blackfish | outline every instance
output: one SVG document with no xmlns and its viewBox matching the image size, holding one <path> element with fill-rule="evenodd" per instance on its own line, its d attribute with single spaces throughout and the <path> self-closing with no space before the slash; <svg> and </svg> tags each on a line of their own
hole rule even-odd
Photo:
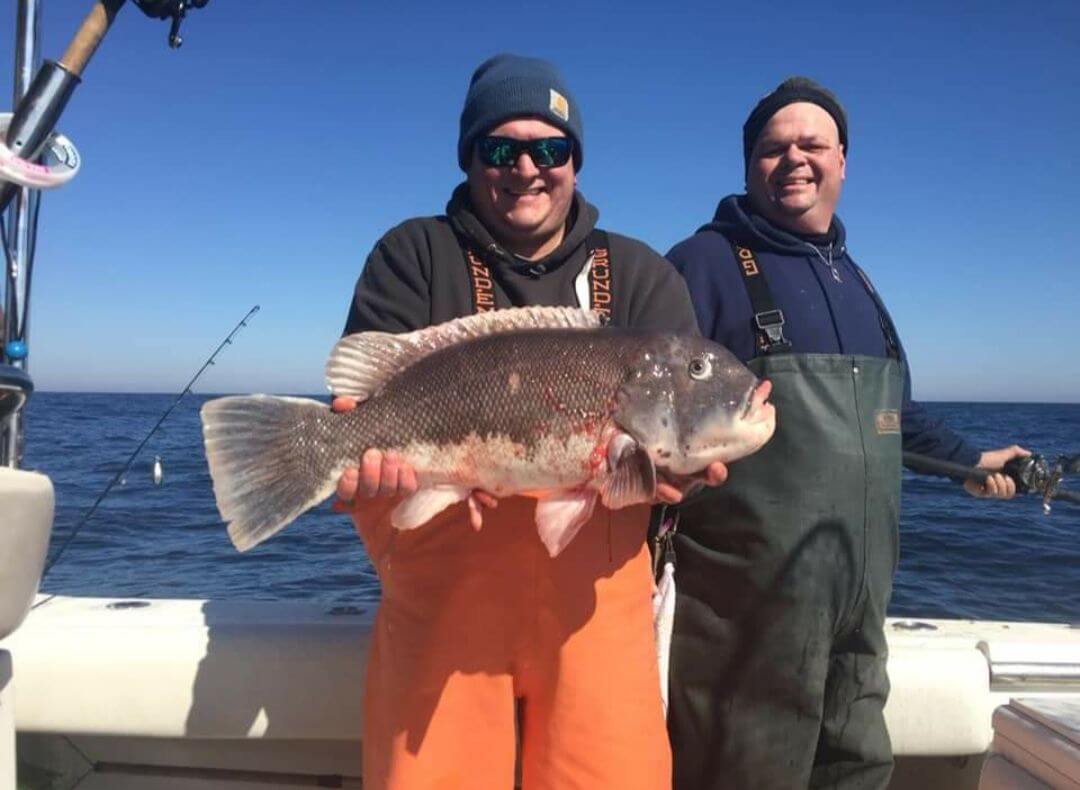
<svg viewBox="0 0 1080 790">
<path fill-rule="evenodd" d="M 369 448 L 396 452 L 414 467 L 419 489 L 395 507 L 390 521 L 398 529 L 418 528 L 445 508 L 467 498 L 472 489 L 483 489 L 497 496 L 526 495 L 537 499 L 536 525 L 551 556 L 560 553 L 591 515 L 597 499 L 610 509 L 654 501 L 657 479 L 696 475 L 713 461 L 732 462 L 757 450 L 770 438 L 775 427 L 775 409 L 766 401 L 770 389 L 723 347 L 700 337 L 659 332 L 601 327 L 597 314 L 576 308 L 531 307 L 486 312 L 405 334 L 359 333 L 339 340 L 325 368 L 330 391 L 362 401 L 354 410 L 338 414 L 316 400 L 262 395 L 224 397 L 207 402 L 201 410 L 205 448 L 217 503 L 234 545 L 242 552 L 258 544 L 333 493 L 339 476 Z"/>
</svg>

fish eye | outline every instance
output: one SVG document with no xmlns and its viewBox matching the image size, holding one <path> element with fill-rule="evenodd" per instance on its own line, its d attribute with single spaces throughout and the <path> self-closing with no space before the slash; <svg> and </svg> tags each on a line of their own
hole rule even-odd
<svg viewBox="0 0 1080 790">
<path fill-rule="evenodd" d="M 696 380 L 704 380 L 710 378 L 712 374 L 712 366 L 710 360 L 704 357 L 699 357 L 691 360 L 688 370 L 690 377 Z"/>
</svg>

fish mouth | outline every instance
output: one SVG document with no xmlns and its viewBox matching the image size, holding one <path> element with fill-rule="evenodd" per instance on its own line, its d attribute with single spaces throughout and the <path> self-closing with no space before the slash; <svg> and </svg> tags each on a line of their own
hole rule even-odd
<svg viewBox="0 0 1080 790">
<path fill-rule="evenodd" d="M 760 381 L 748 391 L 740 416 L 741 420 L 751 423 L 761 422 L 768 419 L 775 410 L 774 406 L 767 401 L 772 389 L 771 383 L 768 379 Z"/>
<path fill-rule="evenodd" d="M 673 458 L 670 453 L 664 457 L 653 459 L 657 469 L 665 472 L 668 477 L 680 478 L 697 475 L 712 462 L 732 463 L 756 451 L 771 438 L 775 430 L 776 409 L 768 400 L 773 386 L 768 380 L 756 380 L 747 390 L 741 402 L 733 409 L 730 401 L 718 404 L 712 413 L 702 419 L 693 430 L 693 435 L 683 440 Z"/>
</svg>

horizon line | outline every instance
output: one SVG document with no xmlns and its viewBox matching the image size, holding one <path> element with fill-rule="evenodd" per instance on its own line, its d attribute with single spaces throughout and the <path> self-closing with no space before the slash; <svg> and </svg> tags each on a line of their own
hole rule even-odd
<svg viewBox="0 0 1080 790">
<path fill-rule="evenodd" d="M 992 399 L 929 398 L 925 399 L 914 399 L 916 403 L 980 403 L 1006 405 L 1059 405 L 1080 406 L 1080 400 L 1050 400 L 1046 401 L 1003 399 Z M 176 390 L 114 390 L 110 391 L 94 390 L 56 389 L 58 390 L 35 390 L 34 394 L 67 395 L 180 395 Z M 257 394 L 247 391 L 201 392 L 190 391 L 189 394 L 199 397 L 219 397 Z M 329 393 L 314 393 L 295 391 L 291 392 L 258 393 L 259 394 L 306 397 L 314 399 L 330 398 Z"/>
</svg>

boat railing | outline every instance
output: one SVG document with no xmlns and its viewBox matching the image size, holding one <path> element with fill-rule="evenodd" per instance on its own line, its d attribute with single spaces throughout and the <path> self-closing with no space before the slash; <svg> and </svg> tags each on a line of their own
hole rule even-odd
<svg viewBox="0 0 1080 790">
<path fill-rule="evenodd" d="M 1000 643 L 980 642 L 978 646 L 986 657 L 990 668 L 990 689 L 996 692 L 1051 692 L 1080 686 L 1080 648 L 1074 644 L 1062 644 Z"/>
</svg>

